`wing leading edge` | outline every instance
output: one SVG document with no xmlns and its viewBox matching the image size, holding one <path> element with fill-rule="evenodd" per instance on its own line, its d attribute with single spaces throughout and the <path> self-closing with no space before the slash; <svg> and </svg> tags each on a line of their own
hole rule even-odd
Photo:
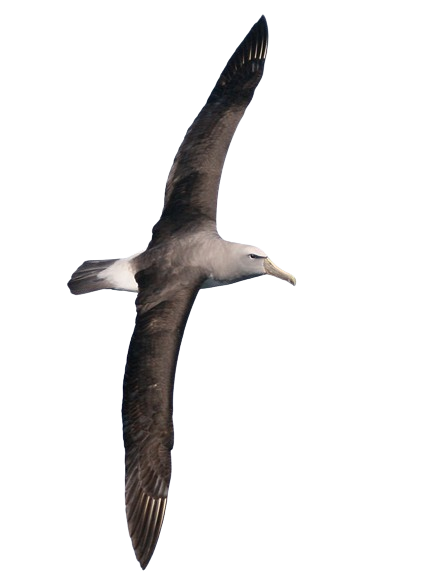
<svg viewBox="0 0 430 581">
<path fill-rule="evenodd" d="M 268 31 L 266 19 L 263 15 L 260 20 L 255 24 L 229 60 L 203 108 L 189 129 L 178 151 L 168 177 L 165 193 L 165 202 L 163 212 L 159 221 L 154 227 L 152 245 L 157 243 L 162 238 L 179 230 L 198 227 L 206 223 L 210 228 L 215 228 L 218 190 L 225 158 L 234 133 L 262 77 L 268 44 Z"/>
</svg>

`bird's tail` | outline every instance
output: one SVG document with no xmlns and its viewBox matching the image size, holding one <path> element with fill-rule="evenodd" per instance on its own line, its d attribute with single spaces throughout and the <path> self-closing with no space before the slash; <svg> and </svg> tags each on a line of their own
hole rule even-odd
<svg viewBox="0 0 430 581">
<path fill-rule="evenodd" d="M 98 260 L 90 260 L 83 263 L 73 274 L 68 284 L 70 291 L 74 294 L 83 294 L 103 289 L 123 290 L 133 292 L 138 292 L 138 285 L 135 278 L 136 268 L 134 260 L 137 254 L 128 258 L 120 259 Z"/>
</svg>

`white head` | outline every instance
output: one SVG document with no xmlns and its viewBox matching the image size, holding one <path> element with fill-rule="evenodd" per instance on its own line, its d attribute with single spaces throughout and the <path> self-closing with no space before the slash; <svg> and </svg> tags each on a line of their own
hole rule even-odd
<svg viewBox="0 0 430 581">
<path fill-rule="evenodd" d="M 224 284 L 228 284 L 267 274 L 272 275 L 287 281 L 294 285 L 296 284 L 295 278 L 291 275 L 280 269 L 273 264 L 263 250 L 253 246 L 223 241 L 222 248 L 217 248 L 210 261 L 212 269 L 211 276 L 213 283 L 206 286 Z"/>
<path fill-rule="evenodd" d="M 259 276 L 266 274 L 264 263 L 267 258 L 267 254 L 262 250 L 254 246 L 239 244 L 231 244 L 231 257 L 234 258 L 234 264 L 240 280 L 252 277 Z"/>
</svg>

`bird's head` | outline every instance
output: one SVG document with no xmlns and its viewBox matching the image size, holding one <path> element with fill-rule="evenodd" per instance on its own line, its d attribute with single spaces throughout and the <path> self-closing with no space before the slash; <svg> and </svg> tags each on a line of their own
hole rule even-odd
<svg viewBox="0 0 430 581">
<path fill-rule="evenodd" d="M 247 245 L 237 244 L 234 249 L 234 253 L 236 254 L 235 261 L 241 278 L 243 279 L 268 274 L 287 281 L 293 285 L 297 284 L 294 276 L 284 271 L 275 265 L 268 257 L 264 251 L 256 247 Z"/>
</svg>

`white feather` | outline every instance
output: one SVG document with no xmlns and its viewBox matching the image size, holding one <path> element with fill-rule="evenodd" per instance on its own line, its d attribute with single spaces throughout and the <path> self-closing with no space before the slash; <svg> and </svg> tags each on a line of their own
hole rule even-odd
<svg viewBox="0 0 430 581">
<path fill-rule="evenodd" d="M 108 281 L 110 287 L 116 290 L 123 290 L 133 292 L 138 292 L 138 286 L 135 277 L 135 271 L 132 264 L 132 259 L 138 255 L 134 255 L 128 258 L 120 259 L 98 274 L 97 277 Z"/>
</svg>

